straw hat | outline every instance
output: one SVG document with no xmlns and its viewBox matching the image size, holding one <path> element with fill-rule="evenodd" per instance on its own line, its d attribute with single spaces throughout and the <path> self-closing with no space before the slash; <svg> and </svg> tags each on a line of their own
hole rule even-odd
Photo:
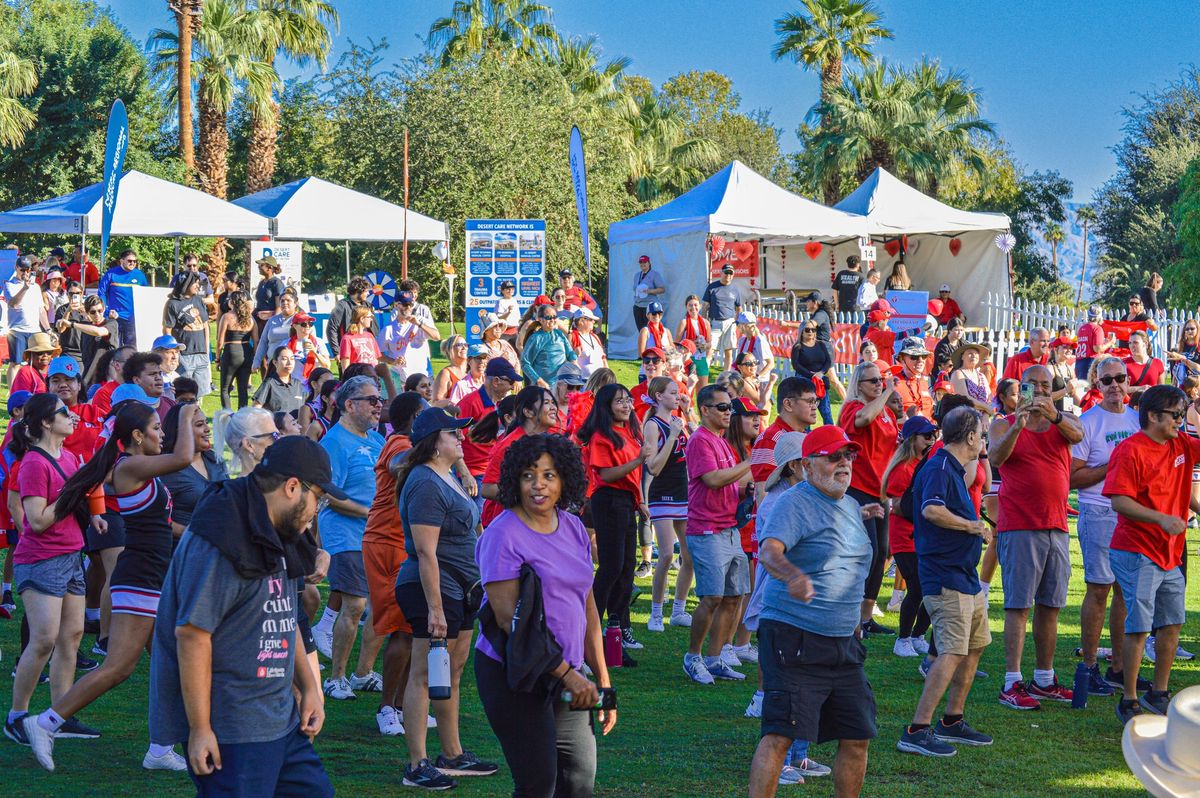
<svg viewBox="0 0 1200 798">
<path fill-rule="evenodd" d="M 1150 793 L 1161 798 L 1195 798 L 1200 795 L 1200 686 L 1192 686 L 1178 693 L 1171 702 L 1166 716 L 1145 713 L 1133 717 L 1125 726 L 1122 741 L 1124 757 L 1134 776 L 1138 778 Z"/>
<path fill-rule="evenodd" d="M 58 344 L 55 338 L 46 332 L 39 332 L 31 335 L 25 350 L 26 360 L 31 354 L 52 353 L 56 356 L 61 353 L 61 349 Z"/>
<path fill-rule="evenodd" d="M 990 348 L 978 342 L 965 342 L 951 354 L 951 361 L 954 369 L 961 368 L 963 355 L 969 350 L 976 350 L 979 354 L 981 363 L 987 360 L 991 354 Z"/>
</svg>

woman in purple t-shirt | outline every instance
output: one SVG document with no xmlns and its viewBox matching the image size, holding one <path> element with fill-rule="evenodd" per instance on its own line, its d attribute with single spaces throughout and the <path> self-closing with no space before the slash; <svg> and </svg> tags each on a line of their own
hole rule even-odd
<svg viewBox="0 0 1200 798">
<path fill-rule="evenodd" d="M 509 688 L 503 658 L 482 635 L 476 645 L 475 670 L 480 698 L 493 731 L 499 740 L 514 781 L 514 795 L 592 795 L 596 769 L 596 745 L 587 710 L 599 700 L 598 688 L 578 671 L 586 660 L 601 687 L 610 687 L 597 608 L 592 595 L 592 564 L 589 539 L 582 522 L 565 508 L 582 503 L 587 484 L 578 448 L 566 437 L 541 434 L 523 437 L 508 448 L 501 466 L 497 499 L 506 509 L 490 524 L 475 550 L 487 599 L 501 629 L 510 628 L 520 589 L 520 568 L 528 563 L 540 578 L 547 628 L 562 649 L 563 661 L 545 675 L 531 692 L 518 692 Z M 604 735 L 616 725 L 616 710 L 601 710 L 599 714 Z M 572 694 L 567 703 L 564 692 Z"/>
</svg>

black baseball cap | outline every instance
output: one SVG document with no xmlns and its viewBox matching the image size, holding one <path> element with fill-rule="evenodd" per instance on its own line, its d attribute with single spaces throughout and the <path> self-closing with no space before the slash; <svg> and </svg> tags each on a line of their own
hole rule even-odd
<svg viewBox="0 0 1200 798">
<path fill-rule="evenodd" d="M 262 460 L 254 469 L 255 473 L 267 473 L 287 477 L 294 477 L 306 483 L 317 486 L 327 495 L 339 500 L 345 500 L 350 497 L 333 483 L 331 467 L 328 453 L 321 445 L 305 436 L 292 435 L 280 438 L 266 449 Z"/>
<path fill-rule="evenodd" d="M 569 276 L 573 276 L 573 272 L 568 268 L 565 268 L 559 271 L 559 277 Z"/>
<path fill-rule="evenodd" d="M 28 256 L 19 256 L 15 262 L 15 269 L 29 269 L 33 268 L 33 260 Z"/>
</svg>

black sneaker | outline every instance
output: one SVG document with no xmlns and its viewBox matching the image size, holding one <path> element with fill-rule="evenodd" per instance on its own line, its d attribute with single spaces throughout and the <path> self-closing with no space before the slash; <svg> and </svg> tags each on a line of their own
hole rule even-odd
<svg viewBox="0 0 1200 798">
<path fill-rule="evenodd" d="M 1127 700 L 1123 698 L 1116 703 L 1115 711 L 1122 724 L 1128 723 L 1130 719 L 1143 713 L 1139 701 L 1133 700 Z"/>
<path fill-rule="evenodd" d="M 643 644 L 636 640 L 632 632 L 631 628 L 626 627 L 621 630 L 622 638 L 622 643 L 623 649 L 634 650 L 640 650 L 644 648 Z"/>
<path fill-rule="evenodd" d="M 421 760 L 415 769 L 410 765 L 406 766 L 402 782 L 404 786 L 415 787 L 437 791 L 452 789 L 458 785 L 455 781 L 434 767 L 427 758 Z"/>
<path fill-rule="evenodd" d="M 622 654 L 622 667 L 638 667 L 638 661 L 629 655 L 628 651 L 623 649 Z"/>
<path fill-rule="evenodd" d="M 1102 696 L 1111 696 L 1116 690 L 1101 676 L 1098 664 L 1092 666 L 1089 670 L 1089 678 L 1087 691 L 1089 695 Z"/>
<path fill-rule="evenodd" d="M 448 758 L 443 755 L 439 755 L 436 761 L 436 768 L 449 776 L 463 777 L 480 776 L 490 776 L 498 773 L 498 764 L 483 761 L 465 749 L 458 757 Z"/>
<path fill-rule="evenodd" d="M 957 755 L 957 750 L 952 746 L 934 736 L 932 728 L 928 727 L 915 732 L 910 731 L 908 726 L 903 726 L 901 738 L 896 744 L 899 751 L 934 757 L 951 757 Z"/>
<path fill-rule="evenodd" d="M 101 731 L 86 725 L 79 721 L 76 717 L 72 716 L 66 720 L 56 733 L 55 737 L 64 738 L 87 739 L 96 739 L 101 737 Z"/>
<path fill-rule="evenodd" d="M 77 653 L 77 662 L 76 667 L 77 671 L 88 672 L 94 670 L 99 667 L 99 662 L 84 656 L 82 653 Z"/>
<path fill-rule="evenodd" d="M 896 630 L 882 626 L 872 619 L 862 623 L 862 627 L 865 638 L 868 635 L 894 635 Z"/>
<path fill-rule="evenodd" d="M 22 746 L 30 747 L 30 743 L 23 729 L 22 721 L 25 716 L 24 714 L 19 716 L 11 723 L 6 721 L 4 728 L 4 733 L 6 737 Z"/>
<path fill-rule="evenodd" d="M 39 677 L 38 684 L 40 685 L 49 683 L 49 679 L 48 668 L 46 668 Z M 14 680 L 16 676 L 17 665 L 15 663 L 10 675 Z"/>
<path fill-rule="evenodd" d="M 938 740 L 949 743 L 956 743 L 973 746 L 987 746 L 993 744 L 993 738 L 972 728 L 963 719 L 950 726 L 944 725 L 944 720 L 940 719 L 933 728 L 934 737 Z"/>
<path fill-rule="evenodd" d="M 651 563 L 647 561 L 642 561 L 637 567 L 635 571 L 635 578 L 648 578 L 653 572 L 653 567 Z"/>
<path fill-rule="evenodd" d="M 1142 693 L 1138 700 L 1139 705 L 1145 710 L 1154 714 L 1161 715 L 1166 715 L 1171 698 L 1170 691 L 1162 691 L 1148 690 Z"/>
<path fill-rule="evenodd" d="M 1123 673 L 1115 672 L 1110 665 L 1106 671 L 1104 677 L 1104 681 L 1117 690 L 1124 691 Z M 1151 681 L 1143 677 L 1139 674 L 1137 678 L 1137 689 L 1139 694 L 1152 689 L 1153 685 Z"/>
</svg>

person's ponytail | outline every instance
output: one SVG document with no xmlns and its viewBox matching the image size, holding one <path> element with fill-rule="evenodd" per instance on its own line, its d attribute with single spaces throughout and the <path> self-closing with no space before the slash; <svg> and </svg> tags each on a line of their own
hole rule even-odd
<svg viewBox="0 0 1200 798">
<path fill-rule="evenodd" d="M 144 430 L 156 413 L 154 409 L 140 402 L 132 401 L 123 404 L 113 416 L 113 429 L 104 446 L 91 457 L 81 468 L 68 478 L 55 504 L 55 519 L 60 520 L 75 512 L 77 508 L 86 506 L 87 496 L 105 481 L 115 465 L 122 447 L 131 444 L 133 430 Z"/>
</svg>

